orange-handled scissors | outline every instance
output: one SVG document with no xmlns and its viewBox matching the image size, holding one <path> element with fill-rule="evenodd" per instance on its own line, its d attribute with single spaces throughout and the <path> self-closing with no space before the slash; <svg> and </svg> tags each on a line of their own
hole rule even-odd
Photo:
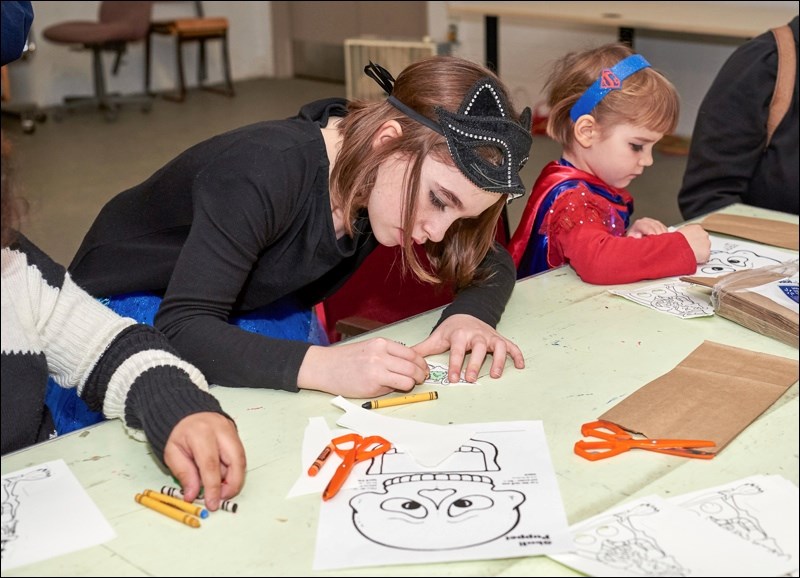
<svg viewBox="0 0 800 578">
<path fill-rule="evenodd" d="M 714 447 L 715 442 L 707 440 L 664 439 L 635 438 L 622 428 L 611 422 L 600 420 L 583 424 L 581 431 L 582 435 L 597 438 L 601 441 L 578 440 L 574 447 L 574 452 L 578 455 L 592 461 L 614 456 L 632 449 L 641 449 L 685 457 L 704 459 L 712 459 L 716 454 L 696 450 L 695 448 Z"/>
<path fill-rule="evenodd" d="M 346 434 L 333 439 L 331 443 L 335 451 L 343 460 L 333 475 L 322 495 L 323 500 L 327 501 L 336 495 L 343 485 L 356 463 L 375 457 L 388 451 L 391 447 L 391 443 L 379 436 L 373 436 L 363 437 L 358 434 Z"/>
</svg>

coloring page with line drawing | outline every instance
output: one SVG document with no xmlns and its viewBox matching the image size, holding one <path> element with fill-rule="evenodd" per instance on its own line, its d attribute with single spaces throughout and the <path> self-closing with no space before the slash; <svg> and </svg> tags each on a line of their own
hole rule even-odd
<svg viewBox="0 0 800 578">
<path fill-rule="evenodd" d="M 654 310 L 685 319 L 715 315 L 710 298 L 710 289 L 698 287 L 690 283 L 682 282 L 673 277 L 665 281 L 634 289 L 609 289 L 609 292 Z M 772 247 L 749 242 L 716 237 L 710 234 L 711 250 L 709 261 L 698 266 L 694 276 L 701 277 L 715 277 L 738 271 L 779 264 L 796 258 L 794 254 Z"/>
<path fill-rule="evenodd" d="M 387 565 L 517 557 L 569 551 L 572 547 L 565 514 L 541 421 L 470 424 L 475 432 L 459 449 L 434 468 L 421 467 L 408 455 L 394 449 L 369 461 L 357 464 L 350 477 L 357 477 L 357 486 L 344 488 L 330 500 L 321 503 L 314 563 L 314 570 Z"/>
<path fill-rule="evenodd" d="M 714 310 L 709 298 L 708 290 L 698 288 L 690 283 L 676 281 L 671 283 L 662 283 L 631 290 L 609 290 L 610 293 L 617 295 L 660 312 L 676 316 L 684 319 L 714 315 Z"/>
<path fill-rule="evenodd" d="M 447 365 L 443 364 L 427 362 L 429 370 L 429 377 L 424 382 L 425 384 L 436 385 L 454 386 L 459 385 L 479 385 L 479 382 L 468 382 L 464 377 L 465 372 L 462 370 L 460 377 L 458 382 L 450 382 L 448 376 L 449 369 Z"/>
<path fill-rule="evenodd" d="M 779 475 L 757 475 L 724 485 L 674 497 L 669 501 L 691 511 L 741 539 L 754 545 L 780 559 L 789 561 L 793 568 L 793 575 L 797 575 L 800 564 L 799 560 L 800 538 L 798 530 L 800 526 L 799 514 L 800 504 L 798 487 L 788 480 Z"/>
<path fill-rule="evenodd" d="M 614 508 L 570 527 L 576 548 L 572 553 L 549 556 L 558 562 L 591 576 L 619 577 L 634 576 L 777 576 L 791 571 L 791 562 L 776 557 L 762 548 L 744 541 L 686 508 L 671 503 L 657 496 L 647 496 Z"/>
<path fill-rule="evenodd" d="M 709 235 L 711 242 L 710 256 L 707 262 L 699 265 L 693 276 L 714 277 L 747 269 L 753 269 L 782 263 L 797 258 L 795 253 L 773 247 L 756 243 L 719 237 Z"/>
<path fill-rule="evenodd" d="M 2 476 L 2 567 L 4 571 L 103 543 L 116 537 L 115 532 L 63 460 L 56 460 L 7 474 Z"/>
</svg>

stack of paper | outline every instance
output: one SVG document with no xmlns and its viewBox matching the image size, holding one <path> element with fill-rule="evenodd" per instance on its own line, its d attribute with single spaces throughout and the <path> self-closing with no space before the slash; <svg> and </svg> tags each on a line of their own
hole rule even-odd
<svg viewBox="0 0 800 578">
<path fill-rule="evenodd" d="M 798 313 L 797 290 L 798 265 L 796 261 L 780 265 L 740 271 L 716 278 L 685 277 L 680 279 L 686 281 L 712 287 L 712 303 L 717 314 L 764 335 L 777 339 L 786 344 L 798 347 Z"/>
</svg>

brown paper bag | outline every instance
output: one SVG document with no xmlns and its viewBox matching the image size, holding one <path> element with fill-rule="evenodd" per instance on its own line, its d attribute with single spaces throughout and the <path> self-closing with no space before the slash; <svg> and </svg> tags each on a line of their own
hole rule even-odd
<svg viewBox="0 0 800 578">
<path fill-rule="evenodd" d="M 774 338 L 795 348 L 799 348 L 800 318 L 796 312 L 766 297 L 748 290 L 794 275 L 798 269 L 797 262 L 740 271 L 717 277 L 681 277 L 680 280 L 712 288 L 711 300 L 715 313 L 761 334 Z"/>
<path fill-rule="evenodd" d="M 696 349 L 674 369 L 644 386 L 599 417 L 599 419 L 613 422 L 626 430 L 653 438 L 712 440 L 717 447 L 697 450 L 717 453 L 777 400 L 798 378 L 798 360 L 766 354 L 706 341 Z"/>
<path fill-rule="evenodd" d="M 706 217 L 700 224 L 705 230 L 751 240 L 769 245 L 791 249 L 797 251 L 800 245 L 799 234 L 800 227 L 796 224 L 767 219 L 715 213 Z"/>
</svg>

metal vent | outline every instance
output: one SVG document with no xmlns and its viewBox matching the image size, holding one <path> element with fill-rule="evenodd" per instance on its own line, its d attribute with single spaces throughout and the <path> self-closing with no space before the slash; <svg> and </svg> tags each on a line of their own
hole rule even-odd
<svg viewBox="0 0 800 578">
<path fill-rule="evenodd" d="M 347 99 L 377 100 L 386 97 L 381 88 L 371 79 L 364 74 L 363 69 L 371 61 L 382 66 L 390 72 L 393 76 L 397 76 L 404 68 L 414 62 L 433 55 L 449 53 L 450 44 L 440 44 L 427 40 L 401 40 L 381 39 L 369 37 L 361 37 L 344 40 L 346 95 Z"/>
</svg>

